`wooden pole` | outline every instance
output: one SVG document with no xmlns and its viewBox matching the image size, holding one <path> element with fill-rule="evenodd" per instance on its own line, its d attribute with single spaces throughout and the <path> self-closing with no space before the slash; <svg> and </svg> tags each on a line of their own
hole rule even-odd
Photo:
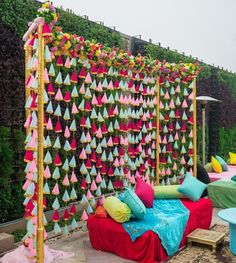
<svg viewBox="0 0 236 263">
<path fill-rule="evenodd" d="M 43 142 L 44 138 L 44 39 L 42 33 L 42 25 L 40 25 L 38 29 L 39 50 L 38 55 L 39 53 L 38 61 L 39 59 L 38 70 L 38 126 L 38 156 L 37 164 L 38 168 L 38 179 L 37 184 L 38 188 L 37 201 L 37 224 L 38 222 L 37 229 L 37 263 L 44 263 L 44 236 L 43 213 L 43 197 L 44 165 L 43 166 L 44 150 Z"/>
<path fill-rule="evenodd" d="M 159 100 L 160 100 L 159 96 L 160 92 L 160 88 L 159 79 L 157 79 L 156 84 L 157 89 L 156 92 L 156 101 L 157 99 L 156 108 L 156 123 L 157 127 L 156 130 L 156 185 L 159 185 Z"/>
<path fill-rule="evenodd" d="M 193 97 L 193 110 L 194 108 L 193 117 L 194 121 L 193 128 L 193 162 L 194 160 L 193 174 L 196 178 L 197 174 L 197 126 L 196 111 L 197 113 L 196 104 L 196 78 L 194 78 Z"/>
</svg>

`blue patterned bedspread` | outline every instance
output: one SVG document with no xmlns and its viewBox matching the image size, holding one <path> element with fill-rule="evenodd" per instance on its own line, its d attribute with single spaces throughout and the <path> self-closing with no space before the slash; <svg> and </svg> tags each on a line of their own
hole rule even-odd
<svg viewBox="0 0 236 263">
<path fill-rule="evenodd" d="M 184 206 L 180 200 L 168 199 L 160 199 L 158 200 L 154 200 L 153 208 L 148 208 L 144 219 L 140 220 L 132 220 L 123 224 L 123 226 L 126 231 L 130 236 L 133 241 L 147 231 L 151 230 L 158 234 L 164 248 L 169 256 L 170 256 L 177 252 L 178 248 L 183 236 L 190 213 L 188 209 Z"/>
</svg>

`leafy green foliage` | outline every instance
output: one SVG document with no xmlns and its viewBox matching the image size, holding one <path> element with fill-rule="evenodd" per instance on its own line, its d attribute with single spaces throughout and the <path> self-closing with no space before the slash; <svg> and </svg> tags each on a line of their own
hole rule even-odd
<svg viewBox="0 0 236 263">
<path fill-rule="evenodd" d="M 199 162 L 202 163 L 202 128 L 201 126 L 197 126 L 197 153 Z M 205 138 L 205 151 L 206 161 L 207 163 L 208 151 L 209 140 L 208 133 L 208 128 L 206 125 Z"/>
<path fill-rule="evenodd" d="M 217 75 L 219 81 L 224 84 L 228 86 L 231 92 L 235 99 L 236 97 L 236 74 L 222 70 L 219 70 L 219 71 Z"/>
<path fill-rule="evenodd" d="M 17 33 L 19 37 L 22 37 L 27 30 L 28 28 L 28 23 L 34 19 L 37 10 L 40 6 L 40 3 L 35 1 L 29 0 L 1 0 L 0 9 L 0 21 L 1 21 L 6 25 L 10 27 L 15 33 Z"/>
<path fill-rule="evenodd" d="M 84 19 L 71 13 L 66 12 L 62 10 L 59 10 L 59 11 L 61 15 L 57 25 L 62 27 L 64 33 L 68 32 L 68 33 L 80 35 L 84 37 L 86 39 L 91 40 L 93 39 L 101 43 L 110 47 L 116 46 L 117 47 L 123 48 L 124 47 L 124 43 L 119 33 L 90 21 Z"/>
<path fill-rule="evenodd" d="M 164 60 L 169 62 L 170 63 L 181 63 L 179 62 L 188 63 L 196 63 L 197 61 L 191 57 L 189 57 L 179 53 L 157 45 L 150 44 L 150 45 L 145 46 L 145 49 L 146 55 L 150 55 L 153 59 L 157 59 L 161 61 L 163 61 Z M 200 64 L 203 68 L 199 75 L 198 79 L 205 79 L 210 77 L 211 75 L 211 71 L 210 66 L 204 63 L 200 63 Z"/>
<path fill-rule="evenodd" d="M 220 136 L 218 137 L 220 138 L 219 145 L 219 155 L 225 157 L 227 160 L 229 157 L 228 153 L 231 151 L 232 152 L 236 152 L 236 124 L 235 126 L 229 129 L 225 129 L 224 127 L 220 127 L 219 132 Z"/>
<path fill-rule="evenodd" d="M 13 152 L 10 146 L 9 138 L 10 134 L 10 129 L 5 127 L 0 126 L 0 164 L 1 162 L 0 169 L 0 187 L 3 186 L 9 182 L 9 179 L 13 172 L 12 166 L 13 162 Z"/>
<path fill-rule="evenodd" d="M 124 42 L 120 34 L 108 28 L 102 26 L 71 13 L 58 9 L 60 14 L 60 18 L 57 25 L 63 27 L 63 32 L 74 33 L 80 35 L 89 40 L 94 39 L 103 44 L 112 47 L 114 46 L 122 48 L 124 47 Z M 21 39 L 24 34 L 28 28 L 28 23 L 36 18 L 36 13 L 38 9 L 41 5 L 40 3 L 32 0 L 1 0 L 0 9 L 0 21 L 11 28 Z"/>
<path fill-rule="evenodd" d="M 18 204 L 23 202 L 23 196 L 21 188 L 23 180 L 23 158 L 19 158 L 19 153 L 22 153 L 24 150 L 23 141 L 24 143 L 24 135 L 22 131 L 18 130 L 13 130 L 11 133 L 10 129 L 2 126 L 0 126 L 0 189 L 0 223 L 22 217 L 23 213 L 23 206 Z M 19 159 L 16 162 L 15 157 Z"/>
</svg>

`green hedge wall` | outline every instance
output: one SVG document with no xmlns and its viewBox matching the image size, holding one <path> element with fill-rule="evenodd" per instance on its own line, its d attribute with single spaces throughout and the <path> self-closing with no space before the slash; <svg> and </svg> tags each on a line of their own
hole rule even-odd
<svg viewBox="0 0 236 263">
<path fill-rule="evenodd" d="M 21 189 L 24 179 L 24 174 L 23 169 L 24 165 L 23 162 L 24 140 L 24 133 L 18 130 L 14 129 L 11 132 L 10 128 L 0 126 L 0 212 L 0 223 L 12 220 L 17 218 L 22 217 L 23 213 L 23 205 L 22 205 L 24 197 Z"/>
<path fill-rule="evenodd" d="M 106 45 L 110 46 L 114 46 L 122 48 L 124 47 L 124 41 L 119 33 L 108 28 L 102 26 L 90 21 L 84 19 L 72 13 L 70 13 L 60 9 L 57 9 L 61 15 L 60 19 L 57 25 L 63 27 L 63 32 L 74 33 L 81 35 L 87 39 L 94 39 Z M 1 0 L 0 5 L 0 21 L 11 28 L 17 35 L 21 38 L 27 30 L 29 21 L 33 21 L 35 18 L 35 14 L 37 10 L 41 5 L 41 3 L 33 0 Z"/>
<path fill-rule="evenodd" d="M 160 61 L 165 60 L 171 63 L 177 63 L 181 62 L 190 63 L 194 63 L 197 61 L 191 57 L 187 56 L 184 55 L 160 46 L 151 44 L 145 47 L 145 53 L 155 59 L 158 58 Z M 210 66 L 204 63 L 200 63 L 203 67 L 203 69 L 198 78 L 199 80 L 209 78 L 211 75 L 211 71 Z"/>
</svg>

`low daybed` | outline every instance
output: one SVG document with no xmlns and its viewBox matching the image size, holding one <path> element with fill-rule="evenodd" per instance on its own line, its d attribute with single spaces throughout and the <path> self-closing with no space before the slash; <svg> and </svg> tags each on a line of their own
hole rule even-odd
<svg viewBox="0 0 236 263">
<path fill-rule="evenodd" d="M 93 215 L 91 215 L 88 220 L 88 227 L 90 240 L 93 247 L 98 250 L 114 253 L 121 257 L 143 263 L 153 263 L 163 261 L 168 257 L 157 234 L 152 231 L 147 232 L 133 242 L 121 224 L 116 222 L 111 218 L 97 218 Z M 182 240 L 179 247 L 183 247 L 186 243 L 187 235 L 197 228 L 209 229 L 212 218 L 212 203 L 210 199 L 202 198 L 197 202 L 193 202 L 187 199 L 181 199 L 183 205 L 190 211 L 190 215 L 188 221 Z"/>
<path fill-rule="evenodd" d="M 211 182 L 213 182 L 223 179 L 230 180 L 235 174 L 236 176 L 236 165 L 228 165 L 228 171 L 224 171 L 220 173 L 212 172 L 208 172 L 208 174 L 210 178 Z"/>
</svg>

